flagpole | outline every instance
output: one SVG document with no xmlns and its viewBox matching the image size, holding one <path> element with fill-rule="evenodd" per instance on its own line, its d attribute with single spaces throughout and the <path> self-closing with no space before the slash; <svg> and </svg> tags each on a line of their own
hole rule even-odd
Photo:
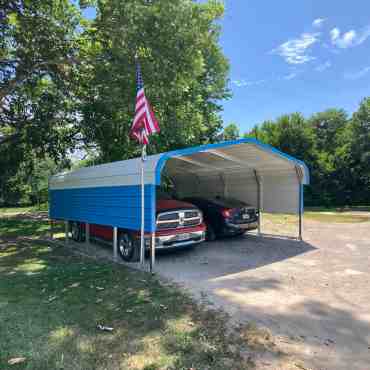
<svg viewBox="0 0 370 370">
<path fill-rule="evenodd" d="M 144 164 L 146 157 L 146 145 L 143 145 L 142 149 L 141 166 L 141 228 L 140 249 L 140 261 L 141 265 L 144 265 L 145 259 L 145 244 L 144 239 L 145 209 L 145 194 L 144 173 Z"/>
</svg>

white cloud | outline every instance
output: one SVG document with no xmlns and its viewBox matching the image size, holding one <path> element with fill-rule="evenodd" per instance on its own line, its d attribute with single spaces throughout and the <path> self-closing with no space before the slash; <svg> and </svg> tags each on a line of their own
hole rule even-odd
<svg viewBox="0 0 370 370">
<path fill-rule="evenodd" d="M 326 18 L 318 18 L 314 20 L 312 24 L 313 27 L 320 28 L 322 25 L 326 20 Z"/>
<path fill-rule="evenodd" d="M 331 40 L 333 44 L 339 37 L 340 35 L 340 30 L 337 28 L 333 28 L 330 32 Z"/>
<path fill-rule="evenodd" d="M 330 32 L 330 36 L 332 44 L 337 47 L 343 49 L 360 45 L 367 40 L 370 36 L 370 26 L 368 26 L 358 31 L 354 30 L 350 30 L 342 34 L 339 28 L 333 28 Z"/>
<path fill-rule="evenodd" d="M 232 83 L 233 84 L 238 87 L 250 87 L 260 85 L 266 82 L 266 80 L 265 80 L 247 81 L 247 80 L 242 79 L 240 80 L 233 80 Z"/>
<path fill-rule="evenodd" d="M 356 72 L 345 74 L 345 78 L 348 79 L 354 80 L 359 79 L 363 77 L 369 73 L 370 71 L 370 66 L 369 66 L 367 67 L 366 67 L 357 72 Z"/>
<path fill-rule="evenodd" d="M 319 33 L 303 33 L 299 38 L 286 41 L 273 50 L 272 49 L 272 53 L 277 54 L 284 58 L 287 63 L 292 64 L 303 64 L 315 59 L 315 57 L 308 55 L 308 51 L 315 43 L 319 41 Z"/>
<path fill-rule="evenodd" d="M 295 78 L 296 76 L 297 78 L 298 73 L 294 72 L 293 72 L 289 74 L 284 76 L 283 79 L 287 80 L 291 80 Z"/>
<path fill-rule="evenodd" d="M 329 61 L 326 61 L 326 62 L 319 65 L 314 69 L 319 72 L 323 72 L 325 70 L 331 67 L 332 65 L 333 64 Z"/>
</svg>

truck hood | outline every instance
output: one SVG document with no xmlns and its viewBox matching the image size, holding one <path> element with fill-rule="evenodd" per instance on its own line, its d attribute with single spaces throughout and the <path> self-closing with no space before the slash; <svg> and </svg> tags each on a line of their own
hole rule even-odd
<svg viewBox="0 0 370 370">
<path fill-rule="evenodd" d="M 185 202 L 176 200 L 157 200 L 156 205 L 156 209 L 157 213 L 181 209 L 197 209 L 197 207 L 190 203 Z"/>
</svg>

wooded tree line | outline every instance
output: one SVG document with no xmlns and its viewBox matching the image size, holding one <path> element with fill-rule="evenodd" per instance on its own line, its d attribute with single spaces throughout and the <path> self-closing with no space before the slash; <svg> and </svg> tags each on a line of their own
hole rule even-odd
<svg viewBox="0 0 370 370">
<path fill-rule="evenodd" d="M 0 203 L 12 204 L 43 201 L 46 197 L 47 179 L 49 175 L 72 165 L 73 151 L 88 157 L 77 165 L 125 159 L 139 155 L 139 146 L 127 136 L 134 115 L 135 89 L 135 54 L 139 55 L 147 95 L 151 101 L 162 130 L 161 134 L 152 139 L 149 151 L 153 153 L 218 141 L 235 134 L 235 128 L 226 127 L 222 132 L 221 101 L 231 96 L 227 86 L 229 66 L 218 43 L 220 31 L 217 21 L 223 14 L 223 2 L 215 0 L 200 3 L 190 0 L 81 0 L 79 6 L 69 0 L 0 0 Z M 356 114 L 349 119 L 343 111 L 331 111 L 318 114 L 307 120 L 298 114 L 281 117 L 275 122 L 266 122 L 254 129 L 250 134 L 306 161 L 312 172 L 312 187 L 309 194 L 311 202 L 322 203 L 370 202 L 369 189 L 369 100 L 365 100 Z M 83 19 L 80 8 L 95 6 L 96 16 L 94 20 Z"/>
<path fill-rule="evenodd" d="M 330 206 L 359 205 L 370 204 L 370 98 L 366 98 L 361 103 L 357 111 L 350 118 L 344 110 L 332 109 L 314 114 L 309 119 L 298 113 L 284 115 L 273 121 L 266 121 L 254 127 L 251 131 L 246 133 L 243 137 L 252 137 L 275 147 L 304 161 L 308 165 L 311 175 L 311 185 L 305 189 L 305 205 Z M 224 129 L 223 139 L 234 139 L 240 136 L 238 128 L 235 124 L 231 124 Z"/>
</svg>

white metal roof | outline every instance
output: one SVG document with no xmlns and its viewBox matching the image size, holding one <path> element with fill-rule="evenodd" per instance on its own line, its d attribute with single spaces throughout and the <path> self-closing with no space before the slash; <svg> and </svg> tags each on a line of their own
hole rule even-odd
<svg viewBox="0 0 370 370">
<path fill-rule="evenodd" d="M 307 167 L 303 162 L 292 157 L 254 139 L 242 139 L 238 140 L 199 146 L 148 156 L 144 166 L 146 184 L 161 184 L 162 169 L 173 176 L 184 177 L 184 174 L 194 174 L 200 177 L 210 177 L 221 172 L 226 176 L 234 177 L 243 172 L 244 175 L 255 176 L 255 171 L 262 177 L 274 179 L 279 182 L 281 178 L 297 178 L 297 173 L 301 178 L 303 184 L 309 184 L 309 172 Z M 141 158 L 136 158 L 130 160 L 114 162 L 106 164 L 84 168 L 71 172 L 58 174 L 50 178 L 49 186 L 50 190 L 61 189 L 94 187 L 140 185 Z"/>
</svg>

